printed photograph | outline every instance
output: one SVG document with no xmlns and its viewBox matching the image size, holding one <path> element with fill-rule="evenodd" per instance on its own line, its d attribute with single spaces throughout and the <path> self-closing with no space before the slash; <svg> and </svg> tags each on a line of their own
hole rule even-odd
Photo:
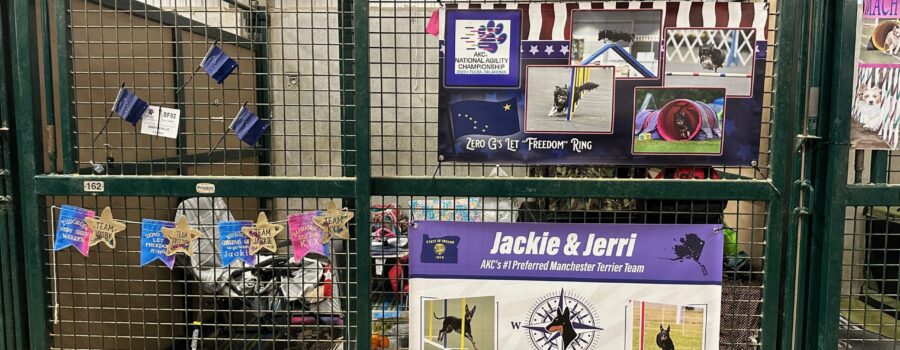
<svg viewBox="0 0 900 350">
<path fill-rule="evenodd" d="M 557 133 L 570 134 L 611 133 L 613 129 L 613 113 L 615 68 L 611 66 L 581 67 L 557 66 L 532 66 L 527 68 L 526 89 L 526 107 L 525 128 L 528 133 Z"/>
<path fill-rule="evenodd" d="M 668 350 L 703 350 L 705 341 L 706 311 L 705 306 L 692 306 L 664 304 L 640 301 L 631 301 L 630 305 L 632 317 L 631 328 L 632 339 L 630 350 L 657 350 L 661 349 Z"/>
<path fill-rule="evenodd" d="M 723 132 L 725 113 L 725 88 L 703 88 L 693 87 L 687 88 L 648 87 L 635 89 L 635 108 L 633 140 L 633 154 L 653 154 L 716 155 L 721 154 L 723 145 Z"/>
<path fill-rule="evenodd" d="M 461 298 L 451 299 L 427 299 L 422 301 L 423 318 L 421 326 L 423 338 L 422 343 L 422 349 L 429 350 L 455 350 L 459 349 L 496 350 L 496 329 L 497 325 L 496 314 L 496 302 L 493 296 Z"/>
<path fill-rule="evenodd" d="M 571 41 L 571 65 L 611 65 L 616 67 L 616 78 L 657 78 L 660 70 L 660 41 L 662 17 L 662 11 L 652 9 L 634 10 L 572 10 Z"/>
<path fill-rule="evenodd" d="M 679 28 L 666 30 L 666 62 L 664 68 L 664 86 L 689 86 L 725 88 L 728 96 L 748 97 L 752 95 L 753 77 L 756 53 L 756 34 L 754 29 L 742 28 Z"/>
<path fill-rule="evenodd" d="M 895 150 L 900 142 L 900 115 L 891 112 L 900 109 L 900 65 L 896 68 L 880 67 L 860 67 L 858 74 L 856 92 L 856 97 L 853 104 L 851 126 L 851 145 L 856 148 L 863 149 Z"/>
<path fill-rule="evenodd" d="M 861 17 L 859 25 L 859 31 L 858 35 L 859 39 L 859 61 L 861 64 L 884 65 L 895 65 L 900 66 L 900 20 L 895 19 L 877 18 L 871 18 Z"/>
</svg>

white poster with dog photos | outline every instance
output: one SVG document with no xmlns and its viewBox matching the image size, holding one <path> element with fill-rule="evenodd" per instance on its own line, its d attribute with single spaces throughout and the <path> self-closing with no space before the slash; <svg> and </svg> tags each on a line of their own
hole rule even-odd
<svg viewBox="0 0 900 350">
<path fill-rule="evenodd" d="M 650 225 L 444 222 L 420 221 L 410 231 L 410 350 L 490 350 L 513 349 L 558 350 L 619 349 L 625 350 L 719 349 L 723 244 L 721 225 Z"/>
<path fill-rule="evenodd" d="M 864 0 L 859 3 L 858 34 L 858 50 L 857 54 L 858 68 L 856 76 L 856 97 L 853 103 L 851 126 L 851 146 L 858 149 L 896 150 L 900 144 L 900 104 L 900 2 L 893 0 Z"/>
</svg>

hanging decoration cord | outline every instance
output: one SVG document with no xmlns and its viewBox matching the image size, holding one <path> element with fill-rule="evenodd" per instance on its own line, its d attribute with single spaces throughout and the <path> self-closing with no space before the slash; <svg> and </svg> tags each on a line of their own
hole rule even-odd
<svg viewBox="0 0 900 350">
<path fill-rule="evenodd" d="M 135 224 L 139 225 L 143 222 L 137 221 L 117 219 L 112 220 L 114 221 L 127 224 Z M 213 228 L 218 227 L 218 221 L 216 224 L 208 225 L 209 224 L 191 225 L 192 227 L 201 228 Z M 55 218 L 56 212 L 62 208 L 57 206 L 51 206 L 51 217 Z M 278 223 L 286 223 L 289 221 L 286 219 L 284 220 L 268 221 L 273 224 Z M 349 210 L 346 206 L 340 210 Z"/>
</svg>

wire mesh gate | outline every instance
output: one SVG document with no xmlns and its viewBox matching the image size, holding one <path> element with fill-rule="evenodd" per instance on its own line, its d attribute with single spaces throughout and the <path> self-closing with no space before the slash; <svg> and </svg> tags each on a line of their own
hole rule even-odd
<svg viewBox="0 0 900 350">
<path fill-rule="evenodd" d="M 781 305 L 791 294 L 783 254 L 789 243 L 782 239 L 790 205 L 783 200 L 791 188 L 789 170 L 793 132 L 794 50 L 792 32 L 780 30 L 783 23 L 794 23 L 795 8 L 771 1 L 765 101 L 762 148 L 756 167 L 717 167 L 725 180 L 650 180 L 647 169 L 626 167 L 544 167 L 438 163 L 436 146 L 437 41 L 422 32 L 435 1 L 365 1 L 281 0 L 277 1 L 63 0 L 53 2 L 14 1 L 10 6 L 11 54 L 16 60 L 31 57 L 47 66 L 39 76 L 36 66 L 15 66 L 17 114 L 33 117 L 15 120 L 22 197 L 22 243 L 25 263 L 29 345 L 36 348 L 185 348 L 196 342 L 203 347 L 369 348 L 372 342 L 394 349 L 404 348 L 403 262 L 401 252 L 372 251 L 373 232 L 397 206 L 410 218 L 409 202 L 448 201 L 488 221 L 659 223 L 726 223 L 737 231 L 740 252 L 728 257 L 741 263 L 724 279 L 722 348 L 781 348 Z M 179 210 L 199 216 L 226 211 L 237 219 L 252 219 L 259 210 L 280 221 L 287 213 L 321 208 L 331 198 L 356 211 L 352 239 L 335 247 L 333 272 L 338 291 L 332 304 L 312 309 L 309 305 L 278 307 L 276 298 L 265 294 L 237 295 L 206 290 L 191 261 L 178 261 L 172 271 L 160 266 L 142 267 L 136 259 L 139 226 L 130 222 L 117 251 L 97 250 L 88 257 L 51 250 L 55 217 L 63 203 L 98 210 L 109 205 L 117 218 L 134 223 L 145 217 L 171 221 Z M 182 111 L 180 137 L 173 139 L 138 134 L 132 127 L 113 122 L 102 135 L 103 119 L 122 82 L 156 103 Z M 248 148 L 232 137 L 216 148 L 217 139 L 228 129 L 227 122 L 246 102 L 273 125 L 258 148 Z M 214 40 L 230 52 L 240 65 L 235 76 L 221 85 L 191 73 Z M 298 267 L 273 266 L 266 271 L 243 271 L 272 278 L 296 271 L 317 276 L 325 268 L 316 264 Z M 195 198 L 217 199 L 206 212 L 188 205 Z M 305 288 L 316 281 L 287 279 L 282 286 Z M 39 106 L 29 102 L 42 86 L 46 97 Z M 39 13 L 44 25 L 20 20 Z M 323 314 L 344 320 L 326 324 Z M 453 4 L 473 7 L 480 2 L 459 2 Z M 501 171 L 511 177 L 491 177 Z"/>
</svg>

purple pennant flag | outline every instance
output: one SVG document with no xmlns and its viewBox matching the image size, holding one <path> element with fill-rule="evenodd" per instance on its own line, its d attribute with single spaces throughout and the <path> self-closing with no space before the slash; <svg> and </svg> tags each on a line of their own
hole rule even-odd
<svg viewBox="0 0 900 350">
<path fill-rule="evenodd" d="M 311 257 L 328 257 L 328 253 L 326 248 L 322 241 L 322 229 L 314 223 L 313 218 L 321 214 L 319 211 L 304 212 L 306 213 L 295 214 L 288 217 L 289 229 L 293 250 L 293 257 L 295 261 L 299 261 L 311 253 L 316 255 Z"/>
<path fill-rule="evenodd" d="M 245 104 L 241 109 L 234 119 L 229 127 L 244 142 L 251 146 L 255 146 L 265 131 L 269 128 L 269 123 L 261 119 L 254 113 L 249 110 Z"/>
<path fill-rule="evenodd" d="M 249 253 L 250 239 L 242 232 L 241 228 L 254 225 L 251 221 L 227 221 L 218 223 L 219 229 L 219 241 L 221 260 L 223 266 L 229 266 L 236 260 L 240 260 L 250 265 L 256 265 L 256 256 Z"/>
<path fill-rule="evenodd" d="M 95 216 L 95 212 L 93 211 L 73 206 L 65 205 L 60 210 L 56 232 L 56 237 L 54 245 L 54 251 L 58 251 L 70 246 L 74 247 L 86 258 L 89 254 L 89 245 L 92 231 L 84 220 L 87 218 L 91 218 Z"/>
<path fill-rule="evenodd" d="M 141 119 L 144 113 L 149 108 L 148 103 L 139 98 L 130 90 L 124 87 L 124 84 L 119 91 L 113 106 L 113 111 L 120 116 L 120 118 L 134 125 Z"/>
<path fill-rule="evenodd" d="M 166 255 L 166 248 L 169 243 L 169 239 L 165 238 L 162 232 L 162 228 L 173 228 L 176 226 L 174 222 L 149 219 L 143 219 L 142 224 L 141 241 L 140 266 L 144 266 L 158 259 L 166 265 L 170 270 L 174 267 L 175 255 L 169 256 Z"/>
<path fill-rule="evenodd" d="M 214 43 L 207 52 L 200 64 L 204 71 L 219 84 L 222 84 L 223 82 L 238 66 L 237 62 L 229 56 L 218 46 Z"/>
</svg>

